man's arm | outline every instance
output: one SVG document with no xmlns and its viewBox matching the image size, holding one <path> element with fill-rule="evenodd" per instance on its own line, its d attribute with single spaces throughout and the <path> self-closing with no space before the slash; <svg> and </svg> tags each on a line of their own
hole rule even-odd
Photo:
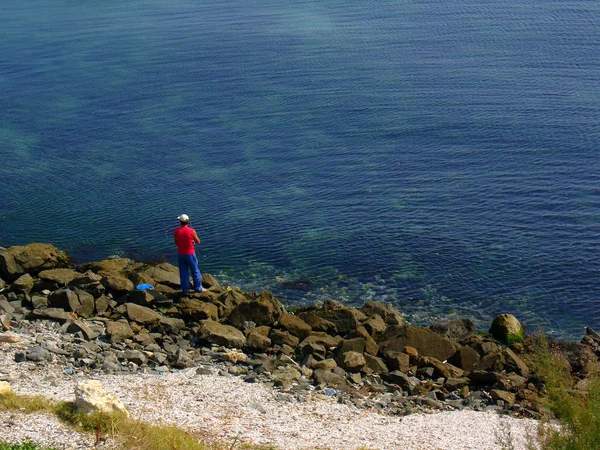
<svg viewBox="0 0 600 450">
<path fill-rule="evenodd" d="M 200 240 L 196 232 L 197 231 L 194 231 L 193 236 L 194 241 L 196 244 L 200 244 Z"/>
</svg>

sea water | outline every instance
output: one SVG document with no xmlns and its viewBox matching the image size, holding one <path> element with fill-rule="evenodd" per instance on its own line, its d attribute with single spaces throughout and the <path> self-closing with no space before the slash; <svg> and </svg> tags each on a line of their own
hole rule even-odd
<svg viewBox="0 0 600 450">
<path fill-rule="evenodd" d="M 600 157 L 600 3 L 588 0 L 318 1 L 231 1 L 153 0 L 140 1 L 4 0 L 0 10 L 0 244 L 7 246 L 39 241 L 52 243 L 69 252 L 78 263 L 117 254 L 141 260 L 176 262 L 172 233 L 180 213 L 188 213 L 203 242 L 197 250 L 202 270 L 248 290 L 270 289 L 288 306 L 331 298 L 357 306 L 369 300 L 392 302 L 413 323 L 467 316 L 485 330 L 496 313 L 514 312 L 531 331 L 542 330 L 562 337 L 581 338 L 584 326 L 600 329 Z"/>
</svg>

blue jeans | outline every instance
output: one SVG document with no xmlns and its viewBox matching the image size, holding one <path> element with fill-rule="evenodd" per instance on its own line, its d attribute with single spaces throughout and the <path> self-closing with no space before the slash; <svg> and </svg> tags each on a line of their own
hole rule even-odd
<svg viewBox="0 0 600 450">
<path fill-rule="evenodd" d="M 189 277 L 189 273 L 191 270 L 194 288 L 195 291 L 202 291 L 202 282 L 201 273 L 198 267 L 198 262 L 195 254 L 191 254 L 189 255 L 178 255 L 178 262 L 181 288 L 183 292 L 189 292 L 190 288 Z"/>
</svg>

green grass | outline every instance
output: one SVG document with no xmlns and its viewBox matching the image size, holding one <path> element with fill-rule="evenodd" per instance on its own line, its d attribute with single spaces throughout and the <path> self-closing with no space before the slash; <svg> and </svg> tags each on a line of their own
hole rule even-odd
<svg viewBox="0 0 600 450">
<path fill-rule="evenodd" d="M 53 448 L 45 447 L 41 447 L 30 441 L 31 440 L 26 439 L 22 443 L 16 444 L 12 444 L 4 441 L 0 441 L 0 450 L 56 450 Z"/>
<path fill-rule="evenodd" d="M 539 436 L 543 450 L 600 450 L 600 377 L 596 367 L 592 373 L 586 392 L 573 390 L 573 380 L 566 360 L 557 349 L 551 347 L 545 337 L 540 336 L 537 343 L 534 360 L 535 369 L 545 382 L 545 405 L 561 423 L 559 428 L 548 425 L 541 427 Z"/>
</svg>

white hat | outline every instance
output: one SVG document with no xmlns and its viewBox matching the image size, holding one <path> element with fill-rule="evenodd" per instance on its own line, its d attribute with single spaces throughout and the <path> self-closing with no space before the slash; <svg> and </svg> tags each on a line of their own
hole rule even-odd
<svg viewBox="0 0 600 450">
<path fill-rule="evenodd" d="M 189 216 L 185 214 L 182 214 L 176 218 L 181 222 L 189 222 Z"/>
</svg>

